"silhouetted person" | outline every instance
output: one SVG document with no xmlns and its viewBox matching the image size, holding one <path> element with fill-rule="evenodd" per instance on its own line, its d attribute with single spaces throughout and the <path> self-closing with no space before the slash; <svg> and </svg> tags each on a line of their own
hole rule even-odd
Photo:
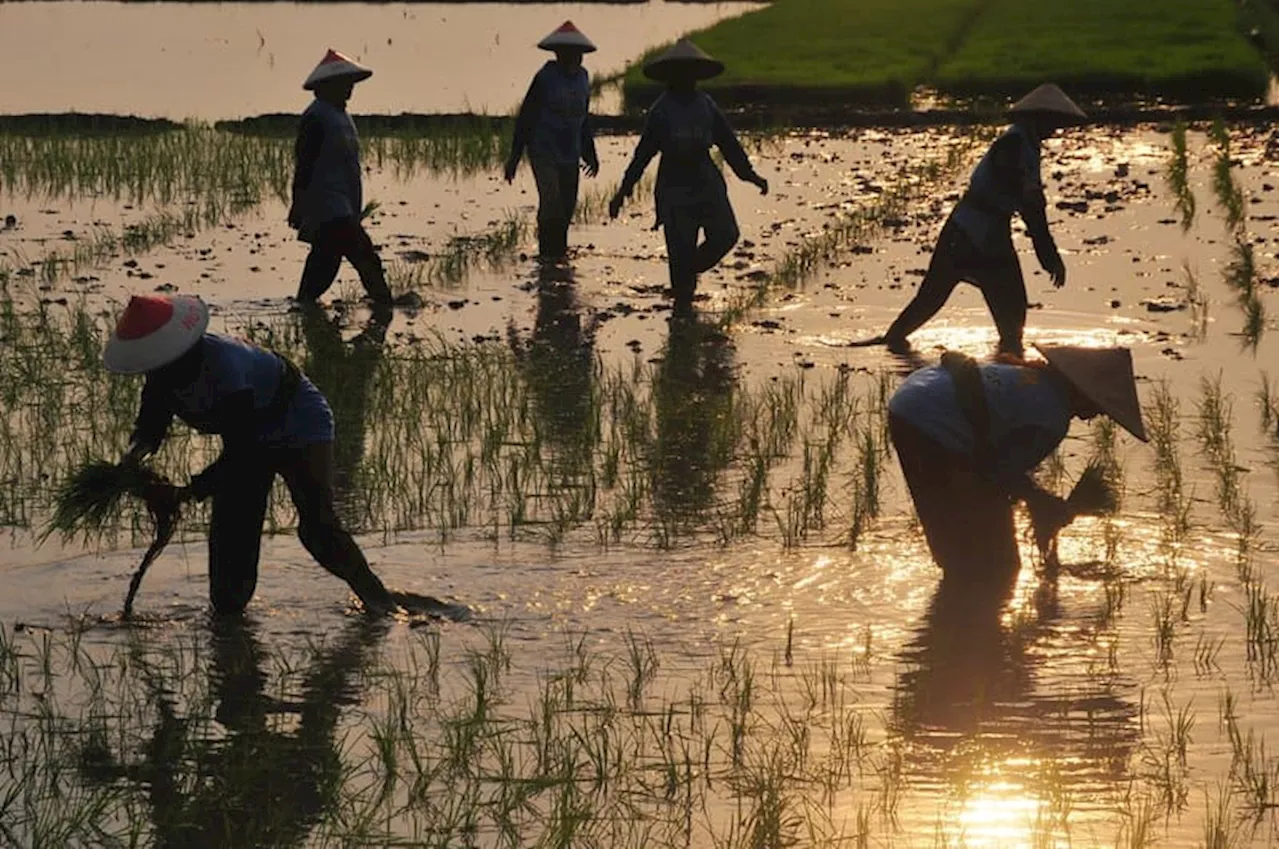
<svg viewBox="0 0 1280 849">
<path fill-rule="evenodd" d="M 328 290 L 336 278 L 343 256 L 353 264 L 369 297 L 376 303 L 391 304 L 391 298 L 380 257 L 362 223 L 363 201 L 358 134 L 346 107 L 356 83 L 371 77 L 372 71 L 331 49 L 304 82 L 303 89 L 314 91 L 315 99 L 302 115 L 295 146 L 295 171 L 288 222 L 311 247 L 296 295 L 298 301 L 315 301 Z"/>
<path fill-rule="evenodd" d="M 729 123 L 711 97 L 697 88 L 697 82 L 723 73 L 724 66 L 685 39 L 644 66 L 645 76 L 666 84 L 666 91 L 651 105 L 636 150 L 619 187 L 609 204 L 610 218 L 616 218 L 625 199 L 629 198 L 651 159 L 661 153 L 655 189 L 656 223 L 664 231 L 675 310 L 685 312 L 691 309 L 698 275 L 714 267 L 736 244 L 740 234 L 723 175 L 711 157 L 711 147 L 718 147 L 725 161 L 738 177 L 757 186 L 764 195 L 769 183 L 755 171 Z M 705 235 L 702 243 L 697 242 L 700 230 Z"/>
<path fill-rule="evenodd" d="M 503 169 L 507 183 L 513 182 L 522 155 L 527 150 L 539 197 L 537 228 L 540 259 L 550 261 L 562 259 L 567 253 L 567 233 L 575 213 L 579 187 L 579 165 L 589 177 L 597 176 L 599 165 L 589 118 L 590 82 L 582 63 L 584 54 L 596 51 L 596 46 L 568 20 L 539 42 L 537 47 L 555 52 L 555 60 L 547 62 L 534 76 L 516 119 L 510 154 Z"/>
</svg>

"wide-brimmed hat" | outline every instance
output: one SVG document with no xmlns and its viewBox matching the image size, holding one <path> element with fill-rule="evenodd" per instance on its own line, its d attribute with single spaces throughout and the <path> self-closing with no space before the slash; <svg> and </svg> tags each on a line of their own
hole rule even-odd
<svg viewBox="0 0 1280 849">
<path fill-rule="evenodd" d="M 700 80 L 712 78 L 723 72 L 725 67 L 723 63 L 711 57 L 687 39 L 681 39 L 677 43 L 660 55 L 645 64 L 643 72 L 646 77 L 661 82 L 669 82 L 673 79 L 687 79 Z"/>
<path fill-rule="evenodd" d="M 567 20 L 555 30 L 538 42 L 537 46 L 541 49 L 553 51 L 566 50 L 576 50 L 587 53 L 596 51 L 596 46 L 571 21 Z"/>
<path fill-rule="evenodd" d="M 1147 438 L 1136 388 L 1131 351 L 1126 348 L 1093 348 L 1065 345 L 1037 345 L 1037 349 L 1049 364 L 1102 411 L 1141 441 L 1146 442 Z"/>
<path fill-rule="evenodd" d="M 1056 84 L 1047 83 L 1039 86 L 1013 104 L 1008 111 L 1011 115 L 1039 113 L 1051 116 L 1064 124 L 1074 123 L 1087 117 L 1085 112 L 1060 88 Z"/>
<path fill-rule="evenodd" d="M 324 57 L 308 76 L 302 85 L 305 90 L 313 90 L 320 83 L 331 80 L 340 79 L 347 79 L 354 83 L 367 79 L 372 76 L 373 71 L 347 56 L 330 48 Z"/>
<path fill-rule="evenodd" d="M 175 361 L 194 346 L 204 333 L 209 323 L 209 309 L 197 296 L 134 295 L 121 315 L 104 351 L 104 365 L 110 372 L 126 374 L 146 373 Z"/>
</svg>

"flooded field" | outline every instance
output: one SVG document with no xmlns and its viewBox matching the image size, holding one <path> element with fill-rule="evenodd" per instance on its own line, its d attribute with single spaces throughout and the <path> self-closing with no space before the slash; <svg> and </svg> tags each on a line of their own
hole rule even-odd
<svg viewBox="0 0 1280 849">
<path fill-rule="evenodd" d="M 282 221 L 291 143 L 187 134 L 179 141 L 32 141 L 5 149 L 0 239 L 0 522 L 7 531 L 0 616 L 0 845 L 924 847 L 1249 847 L 1277 843 L 1277 165 L 1275 128 L 1150 127 L 1076 130 L 1045 145 L 1051 226 L 1068 266 L 1067 288 L 1054 290 L 1018 237 L 1032 303 L 1027 339 L 1131 345 L 1152 443 L 1079 421 L 1043 476 L 1063 492 L 1092 456 L 1115 456 L 1123 470 L 1123 504 L 1115 517 L 1079 520 L 1062 536 L 1063 573 L 1050 576 L 1026 541 L 1020 583 L 1008 604 L 943 591 L 885 436 L 884 402 L 902 375 L 947 346 L 986 356 L 996 340 L 981 296 L 961 288 L 904 358 L 846 343 L 884 329 L 921 277 L 939 228 L 987 137 L 945 129 L 758 137 L 748 147 L 772 193 L 730 185 L 744 240 L 721 268 L 703 278 L 695 321 L 670 321 L 662 243 L 644 190 L 613 223 L 602 209 L 636 140 L 601 140 L 602 177 L 586 182 L 571 268 L 539 272 L 531 260 L 534 191 L 526 170 L 508 187 L 486 155 L 444 157 L 387 143 L 364 188 L 393 289 L 419 298 L 385 323 L 362 305 L 349 267 L 319 313 L 290 309 L 305 251 Z M 388 585 L 470 604 L 473 622 L 366 621 L 292 536 L 293 510 L 277 491 L 257 596 L 242 624 L 207 617 L 203 513 L 195 512 L 143 583 L 134 624 L 119 621 L 120 602 L 150 528 L 128 513 L 105 535 L 37 543 L 57 483 L 83 460 L 123 452 L 140 387 L 100 369 L 101 344 L 128 293 L 161 289 L 198 293 L 214 306 L 214 326 L 289 352 L 335 403 L 343 513 Z M 183 431 L 170 437 L 159 464 L 178 481 L 213 457 L 217 443 Z"/>
<path fill-rule="evenodd" d="M 536 41 L 569 16 L 600 46 L 585 65 L 597 77 L 615 74 L 647 48 L 755 7 L 749 2 L 607 4 L 395 3 L 363 4 L 355 14 L 350 3 L 263 3 L 167 4 L 58 0 L 54 2 L 0 4 L 0 73 L 25 80 L 6 96 L 0 110 L 9 114 L 77 111 L 212 121 L 268 113 L 298 111 L 308 103 L 300 83 L 331 46 L 375 68 L 376 79 L 359 91 L 351 106 L 354 113 L 451 112 L 509 113 L 517 107 L 533 74 L 550 55 L 536 48 Z"/>
</svg>

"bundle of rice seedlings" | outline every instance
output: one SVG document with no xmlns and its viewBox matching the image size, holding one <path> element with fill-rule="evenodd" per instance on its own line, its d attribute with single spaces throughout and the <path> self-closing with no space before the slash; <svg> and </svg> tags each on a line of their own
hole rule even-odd
<svg viewBox="0 0 1280 849">
<path fill-rule="evenodd" d="M 1113 514 L 1118 508 L 1118 495 L 1116 489 L 1114 469 L 1107 464 L 1093 460 L 1084 470 L 1067 498 L 1067 503 L 1075 515 L 1084 515 L 1099 516 Z"/>
<path fill-rule="evenodd" d="M 167 479 L 150 468 L 135 464 L 114 464 L 96 459 L 83 465 L 66 479 L 56 491 L 55 508 L 41 540 L 56 532 L 67 536 L 80 532 L 95 534 L 103 532 L 114 518 L 122 498 L 129 496 L 144 500 L 152 487 L 169 484 Z"/>
</svg>

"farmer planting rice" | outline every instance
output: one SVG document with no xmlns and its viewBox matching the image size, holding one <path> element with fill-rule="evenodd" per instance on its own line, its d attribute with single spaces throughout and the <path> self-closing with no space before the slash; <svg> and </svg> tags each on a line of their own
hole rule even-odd
<svg viewBox="0 0 1280 849">
<path fill-rule="evenodd" d="M 1038 544 L 1043 552 L 1050 552 L 1055 535 L 1076 516 L 1099 508 L 1081 484 L 1072 498 L 1064 499 L 1040 488 L 1029 475 L 1066 437 L 1071 419 L 1106 414 L 1140 440 L 1147 440 L 1136 390 L 1130 351 L 1122 348 L 1097 349 L 1046 345 L 1037 347 L 1045 359 L 1043 363 L 1003 362 L 979 365 L 966 356 L 948 352 L 941 364 L 914 371 L 895 393 L 888 404 L 890 436 L 933 557 L 948 578 L 995 586 L 1007 585 L 1018 573 L 1019 561 L 1013 518 L 1013 504 L 1023 500 L 1029 509 Z"/>
<path fill-rule="evenodd" d="M 1011 236 L 1011 217 L 1016 212 L 1022 217 L 1039 261 L 1056 288 L 1064 286 L 1067 272 L 1048 227 L 1044 191 L 1040 175 L 1040 144 L 1057 129 L 1083 119 L 1084 113 L 1058 86 L 1045 83 L 1015 103 L 1009 110 L 1013 124 L 989 149 L 972 174 L 968 188 L 944 224 L 927 271 L 916 294 L 884 334 L 863 344 L 886 344 L 893 350 L 909 349 L 908 337 L 940 311 L 959 281 L 971 282 L 980 289 L 997 326 L 1000 351 L 1020 356 L 1028 302 L 1025 283 Z"/>
<path fill-rule="evenodd" d="M 712 268 L 734 247 L 740 235 L 721 171 L 709 156 L 712 145 L 717 145 L 731 169 L 741 179 L 757 186 L 764 195 L 768 190 L 768 182 L 754 170 L 746 154 L 724 116 L 710 96 L 697 89 L 697 82 L 722 74 L 725 66 L 685 39 L 645 65 L 644 75 L 668 86 L 648 111 L 643 132 L 623 180 L 609 204 L 610 218 L 616 218 L 625 199 L 629 198 L 652 157 L 662 153 L 655 189 L 656 227 L 663 228 L 667 248 L 669 273 L 676 311 L 690 311 L 699 274 Z M 700 229 L 705 240 L 697 242 Z"/>
<path fill-rule="evenodd" d="M 325 569 L 347 582 L 369 611 L 386 612 L 395 608 L 392 598 L 336 515 L 333 496 L 334 436 L 333 418 L 327 400 L 293 364 L 273 352 L 207 331 L 209 308 L 197 297 L 144 295 L 131 298 L 105 348 L 104 364 L 111 373 L 147 375 L 140 408 L 124 464 L 136 464 L 159 448 L 175 415 L 197 431 L 223 436 L 223 451 L 216 461 L 181 488 L 163 484 L 153 498 L 174 504 L 213 497 L 209 534 L 209 586 L 212 605 L 219 614 L 240 614 L 252 598 L 256 586 L 261 533 L 271 486 L 277 474 L 284 478 L 299 514 L 298 535 L 304 546 Z"/>
<path fill-rule="evenodd" d="M 539 197 L 537 224 L 540 260 L 561 260 L 567 253 L 568 230 L 576 208 L 579 184 L 579 165 L 589 177 L 597 176 L 599 165 L 588 114 L 591 93 L 588 75 L 582 64 L 584 54 L 598 49 L 570 20 L 538 42 L 538 48 L 555 52 L 555 59 L 547 62 L 534 76 L 517 117 L 509 156 L 503 173 L 508 183 L 513 181 L 521 158 L 527 150 Z"/>
<path fill-rule="evenodd" d="M 345 109 L 355 83 L 369 78 L 373 71 L 331 49 L 303 83 L 303 88 L 314 92 L 315 98 L 302 115 L 295 147 L 296 163 L 288 221 L 302 240 L 311 244 L 297 293 L 298 301 L 315 301 L 334 283 L 343 256 L 353 264 L 369 297 L 376 303 L 390 304 L 391 298 L 381 261 L 360 219 L 363 208 L 359 142 L 354 123 Z"/>
</svg>

